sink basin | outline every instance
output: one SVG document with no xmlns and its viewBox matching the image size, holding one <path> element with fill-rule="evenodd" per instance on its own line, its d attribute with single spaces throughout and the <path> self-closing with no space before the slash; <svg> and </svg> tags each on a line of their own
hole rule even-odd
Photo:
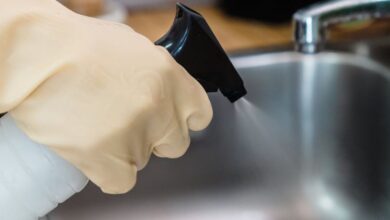
<svg viewBox="0 0 390 220">
<path fill-rule="evenodd" d="M 117 196 L 104 195 L 92 184 L 50 214 L 50 220 L 122 220 L 126 219 L 165 220 L 234 220 L 240 219 L 251 220 L 331 220 L 379 220 L 390 219 L 390 69 L 384 65 L 363 56 L 339 52 L 325 52 L 315 55 L 303 55 L 293 52 L 276 52 L 233 57 L 233 63 L 238 69 L 246 84 L 248 95 L 233 105 L 219 94 L 209 94 L 216 114 L 208 130 L 192 134 L 192 143 L 189 152 L 182 158 L 175 160 L 152 158 L 150 163 L 139 175 L 137 186 L 129 194 Z"/>
</svg>

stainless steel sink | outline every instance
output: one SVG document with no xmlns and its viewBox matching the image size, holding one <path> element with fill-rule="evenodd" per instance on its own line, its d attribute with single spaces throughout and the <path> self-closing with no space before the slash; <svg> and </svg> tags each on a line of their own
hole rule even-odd
<svg viewBox="0 0 390 220">
<path fill-rule="evenodd" d="M 153 158 L 147 168 L 140 173 L 137 187 L 127 195 L 115 196 L 105 195 L 91 184 L 82 192 L 62 205 L 48 217 L 52 220 L 123 220 L 127 219 L 164 220 L 235 220 L 239 219 L 252 220 L 380 220 L 390 219 L 390 71 L 386 64 L 355 53 L 335 52 L 325 52 L 314 55 L 303 55 L 293 52 L 273 52 L 269 53 L 236 56 L 232 60 L 245 81 L 248 91 L 246 98 L 233 105 L 218 94 L 211 94 L 215 115 L 212 123 L 206 131 L 193 134 L 192 145 L 189 151 L 183 158 L 176 160 L 166 160 Z"/>
</svg>

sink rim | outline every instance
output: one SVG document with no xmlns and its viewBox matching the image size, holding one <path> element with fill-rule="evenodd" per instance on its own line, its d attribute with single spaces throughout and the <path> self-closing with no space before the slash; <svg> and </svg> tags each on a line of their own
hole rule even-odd
<svg viewBox="0 0 390 220">
<path fill-rule="evenodd" d="M 316 54 L 312 54 L 308 55 L 293 51 L 284 51 L 282 52 L 274 52 L 262 54 L 257 54 L 243 55 L 231 58 L 233 65 L 238 69 L 258 68 L 264 66 L 285 64 L 288 63 L 296 63 L 300 62 L 304 63 L 308 62 L 321 63 L 325 63 L 335 65 L 349 65 L 357 67 L 368 70 L 374 74 L 378 74 L 390 80 L 390 68 L 381 63 L 370 58 L 354 54 L 342 52 L 323 52 Z"/>
</svg>

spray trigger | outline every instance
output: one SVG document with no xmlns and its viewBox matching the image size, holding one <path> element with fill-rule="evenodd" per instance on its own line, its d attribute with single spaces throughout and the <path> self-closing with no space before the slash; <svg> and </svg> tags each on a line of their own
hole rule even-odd
<svg viewBox="0 0 390 220">
<path fill-rule="evenodd" d="M 219 90 L 225 96 L 232 102 L 234 102 L 248 93 L 241 78 L 223 49 L 203 17 L 199 13 L 180 3 L 177 3 L 177 12 L 172 26 L 168 32 L 160 39 L 155 44 L 165 47 L 178 63 L 182 65 L 203 87 L 208 92 L 215 92 Z"/>
</svg>

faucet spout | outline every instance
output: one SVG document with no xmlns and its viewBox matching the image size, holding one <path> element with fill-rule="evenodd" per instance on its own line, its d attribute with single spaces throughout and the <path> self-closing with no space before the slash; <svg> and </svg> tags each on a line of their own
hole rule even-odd
<svg viewBox="0 0 390 220">
<path fill-rule="evenodd" d="M 386 17 L 390 16 L 390 0 L 342 0 L 338 1 L 332 1 L 325 3 L 316 4 L 307 8 L 300 10 L 294 14 L 293 20 L 294 22 L 294 38 L 297 51 L 305 53 L 317 53 L 322 49 L 326 38 L 326 30 L 328 26 L 358 20 L 365 20 Z"/>
</svg>

